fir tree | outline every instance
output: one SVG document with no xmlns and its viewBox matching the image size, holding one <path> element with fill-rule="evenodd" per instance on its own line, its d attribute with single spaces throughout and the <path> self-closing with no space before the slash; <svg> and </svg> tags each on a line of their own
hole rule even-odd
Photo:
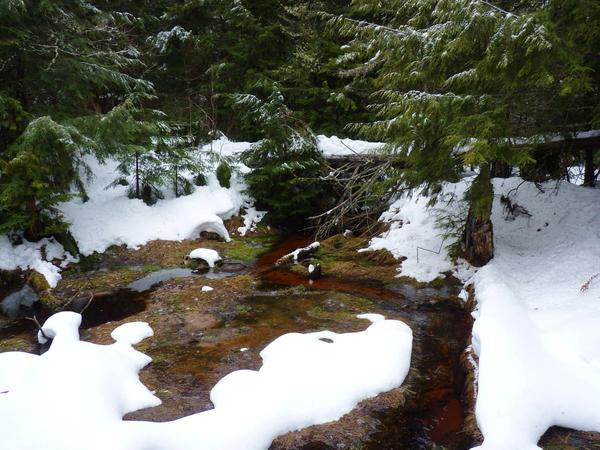
<svg viewBox="0 0 600 450">
<path fill-rule="evenodd" d="M 465 165 L 477 167 L 480 173 L 468 194 L 470 209 L 465 225 L 466 254 L 476 263 L 484 263 L 492 257 L 491 203 L 493 192 L 489 178 L 493 165 L 524 166 L 532 162 L 531 151 L 544 135 L 564 130 L 563 116 L 556 114 L 556 108 L 575 98 L 564 90 L 568 84 L 581 94 L 585 77 L 576 77 L 565 85 L 568 75 L 577 75 L 568 43 L 559 33 L 557 10 L 562 9 L 565 2 L 485 2 L 477 0 L 455 0 L 440 2 L 436 0 L 391 1 L 385 4 L 374 0 L 353 1 L 353 15 L 330 17 L 330 24 L 342 35 L 353 39 L 347 52 L 354 65 L 375 74 L 378 88 L 371 106 L 377 120 L 355 125 L 352 129 L 371 139 L 389 141 L 391 151 L 404 160 L 406 168 L 401 174 L 401 180 L 409 186 L 425 185 L 431 187 L 444 180 L 456 180 Z M 565 8 L 573 14 L 575 1 Z"/>
<path fill-rule="evenodd" d="M 233 96 L 236 104 L 255 125 L 264 138 L 254 145 L 242 155 L 242 160 L 253 170 L 246 175 L 249 191 L 256 200 L 258 207 L 267 209 L 268 213 L 265 219 L 272 224 L 288 226 L 297 225 L 318 211 L 322 205 L 324 188 L 319 178 L 324 168 L 323 158 L 317 147 L 313 136 L 307 128 L 293 118 L 291 112 L 285 105 L 283 95 L 275 89 L 265 101 L 251 94 Z"/>
<path fill-rule="evenodd" d="M 32 240 L 66 231 L 67 224 L 63 222 L 60 213 L 54 208 L 58 203 L 69 199 L 71 190 L 74 186 L 81 196 L 86 196 L 80 176 L 87 173 L 87 168 L 82 159 L 81 149 L 90 147 L 91 142 L 75 128 L 58 124 L 48 117 L 42 117 L 32 121 L 18 139 L 6 152 L 7 159 L 0 159 L 0 233 L 10 233 L 23 231 L 26 238 Z"/>
</svg>

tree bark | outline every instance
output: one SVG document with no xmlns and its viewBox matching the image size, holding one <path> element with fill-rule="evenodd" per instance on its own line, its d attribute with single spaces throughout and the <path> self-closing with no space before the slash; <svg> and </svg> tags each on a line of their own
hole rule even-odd
<svg viewBox="0 0 600 450">
<path fill-rule="evenodd" d="M 41 237 L 41 233 L 40 212 L 36 200 L 32 197 L 27 197 L 25 204 L 26 209 L 31 216 L 31 221 L 29 226 L 24 234 L 25 238 L 29 241 L 34 242 L 38 241 Z"/>
<path fill-rule="evenodd" d="M 591 148 L 587 148 L 584 152 L 585 167 L 584 170 L 584 180 L 583 185 L 589 187 L 595 187 L 595 174 L 594 159 L 594 155 L 595 151 Z"/>
<path fill-rule="evenodd" d="M 139 155 L 137 151 L 136 150 L 135 157 L 135 168 L 136 188 L 136 198 L 140 199 L 140 192 L 139 173 Z"/>
<path fill-rule="evenodd" d="M 463 237 L 463 247 L 466 259 L 472 264 L 476 266 L 481 266 L 485 264 L 493 258 L 494 251 L 493 240 L 493 225 L 491 221 L 491 215 L 493 200 L 493 189 L 490 178 L 490 166 L 485 164 L 471 186 L 467 195 L 469 206 Z"/>
</svg>

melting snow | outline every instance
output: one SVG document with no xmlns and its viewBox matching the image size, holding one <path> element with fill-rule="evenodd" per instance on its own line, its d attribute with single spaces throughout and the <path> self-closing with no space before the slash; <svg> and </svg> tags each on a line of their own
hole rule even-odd
<svg viewBox="0 0 600 450">
<path fill-rule="evenodd" d="M 129 323 L 116 328 L 111 335 L 116 342 L 110 345 L 98 345 L 80 341 L 78 331 L 82 316 L 69 312 L 61 312 L 51 317 L 43 326 L 44 334 L 53 339 L 50 349 L 40 356 L 18 352 L 0 353 L 0 447 L 13 450 L 106 450 L 139 450 L 266 449 L 275 437 L 291 430 L 338 419 L 362 400 L 401 385 L 410 367 L 412 336 L 410 328 L 400 321 L 386 319 L 377 315 L 364 315 L 375 322 L 362 332 L 339 334 L 327 331 L 306 334 L 290 333 L 277 338 L 260 353 L 264 363 L 258 371 L 241 370 L 230 373 L 215 385 L 211 392 L 214 409 L 166 423 L 122 421 L 123 414 L 140 409 L 157 405 L 161 402 L 139 381 L 138 372 L 151 361 L 149 357 L 133 349 L 132 345 L 153 334 L 146 323 Z"/>
</svg>

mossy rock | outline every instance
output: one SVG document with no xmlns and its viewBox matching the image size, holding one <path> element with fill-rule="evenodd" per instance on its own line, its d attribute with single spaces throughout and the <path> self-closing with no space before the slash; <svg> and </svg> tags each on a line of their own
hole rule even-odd
<svg viewBox="0 0 600 450">
<path fill-rule="evenodd" d="M 32 271 L 29 277 L 28 283 L 31 287 L 36 293 L 39 297 L 39 302 L 42 306 L 51 310 L 56 310 L 60 305 L 60 301 L 51 293 L 51 288 L 46 279 L 43 275 L 36 271 Z"/>
</svg>

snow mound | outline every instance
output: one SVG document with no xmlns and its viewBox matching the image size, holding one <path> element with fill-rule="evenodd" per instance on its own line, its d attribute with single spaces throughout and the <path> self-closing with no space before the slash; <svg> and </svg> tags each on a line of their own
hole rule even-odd
<svg viewBox="0 0 600 450">
<path fill-rule="evenodd" d="M 214 409 L 166 423 L 122 421 L 123 415 L 134 410 L 158 405 L 160 401 L 139 381 L 138 373 L 151 359 L 129 346 L 152 333 L 150 327 L 141 323 L 126 324 L 112 332 L 118 341 L 111 345 L 98 345 L 79 341 L 77 328 L 81 319 L 77 314 L 63 312 L 51 317 L 42 328 L 54 337 L 50 350 L 40 356 L 17 352 L 0 353 L 0 443 L 0 447 L 15 450 L 82 450 L 141 450 L 266 449 L 277 435 L 311 425 L 338 419 L 362 400 L 401 385 L 409 369 L 412 343 L 412 331 L 404 323 L 374 315 L 375 322 L 362 332 L 339 334 L 327 331 L 306 334 L 292 333 L 279 337 L 260 352 L 264 363 L 258 371 L 240 370 L 229 374 L 216 384 L 210 393 Z"/>
<path fill-rule="evenodd" d="M 317 146 L 322 152 L 324 156 L 343 156 L 363 154 L 380 150 L 384 145 L 384 143 L 378 142 L 372 142 L 349 139 L 347 138 L 341 139 L 335 136 L 328 137 L 323 135 L 317 135 Z"/>
<path fill-rule="evenodd" d="M 223 224 L 223 220 L 229 218 L 238 211 L 244 202 L 240 191 L 234 188 L 228 189 L 222 188 L 211 176 L 208 186 L 196 187 L 191 195 L 168 199 L 160 200 L 154 205 L 149 206 L 139 199 L 131 199 L 127 197 L 128 186 L 118 186 L 106 189 L 115 177 L 117 162 L 109 160 L 104 165 L 92 158 L 88 162 L 95 176 L 94 180 L 86 188 L 90 198 L 86 203 L 78 198 L 62 204 L 58 207 L 71 224 L 70 230 L 77 241 L 82 254 L 87 255 L 95 252 L 102 252 L 112 245 L 125 245 L 132 248 L 136 248 L 152 240 L 181 240 L 197 237 L 201 231 L 213 231 L 229 241 L 229 235 Z"/>
<path fill-rule="evenodd" d="M 51 263 L 52 260 L 62 260 L 61 265 L 64 266 L 77 260 L 64 250 L 63 246 L 54 240 L 46 238 L 34 243 L 24 240 L 23 244 L 13 246 L 6 236 L 0 234 L 0 270 L 13 270 L 17 269 L 28 270 L 28 269 L 37 271 L 45 277 L 51 287 L 55 287 L 60 279 L 60 268 Z M 42 256 L 45 251 L 45 258 Z"/>
<path fill-rule="evenodd" d="M 203 260 L 207 262 L 210 268 L 214 267 L 216 262 L 222 260 L 218 252 L 212 249 L 204 248 L 198 248 L 190 252 L 189 257 L 191 259 L 199 259 Z"/>
<path fill-rule="evenodd" d="M 543 193 L 532 183 L 521 184 L 521 179 L 494 180 L 496 195 L 492 214 L 495 236 L 495 258 L 474 276 L 478 308 L 473 333 L 474 347 L 479 356 L 479 392 L 476 409 L 477 420 L 485 438 L 481 450 L 536 449 L 539 438 L 551 426 L 555 425 L 582 430 L 600 431 L 600 345 L 600 283 L 592 283 L 582 293 L 581 286 L 600 269 L 600 190 L 579 187 L 567 183 L 542 185 Z M 522 207 L 529 215 L 508 216 L 498 197 L 510 193 L 512 203 Z"/>
</svg>

